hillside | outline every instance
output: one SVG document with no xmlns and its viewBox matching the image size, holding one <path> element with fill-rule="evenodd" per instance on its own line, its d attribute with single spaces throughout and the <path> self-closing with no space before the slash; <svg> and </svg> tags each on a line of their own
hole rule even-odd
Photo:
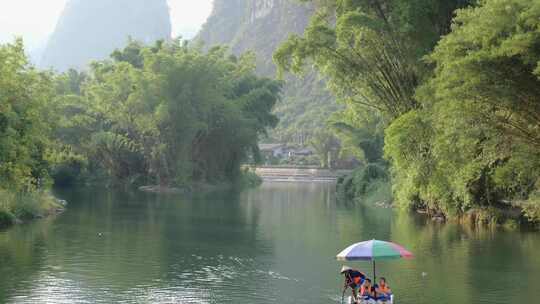
<svg viewBox="0 0 540 304">
<path fill-rule="evenodd" d="M 151 43 L 159 39 L 169 39 L 171 35 L 171 26 L 168 6 L 166 0 L 147 1 L 143 0 L 70 0 L 66 5 L 54 32 L 49 40 L 40 63 L 41 67 L 47 68 L 52 67 L 57 70 L 64 71 L 70 68 L 84 68 L 90 61 L 105 58 L 115 49 L 124 46 L 129 37 L 144 42 Z"/>
<path fill-rule="evenodd" d="M 294 0 L 215 0 L 213 12 L 199 34 L 197 39 L 204 42 L 206 47 L 222 44 L 229 45 L 233 53 L 238 54 L 248 51 L 254 51 L 257 57 L 257 67 L 260 74 L 266 76 L 275 76 L 276 69 L 272 60 L 272 55 L 278 46 L 290 35 L 294 33 L 301 34 L 307 25 L 314 10 L 310 5 L 302 4 Z M 304 144 L 316 129 L 323 127 L 325 122 L 329 115 L 338 109 L 334 99 L 326 91 L 324 82 L 312 73 L 299 80 L 297 77 L 287 77 L 282 100 L 276 109 L 276 113 L 280 118 L 280 123 L 271 135 L 275 141 Z"/>
</svg>

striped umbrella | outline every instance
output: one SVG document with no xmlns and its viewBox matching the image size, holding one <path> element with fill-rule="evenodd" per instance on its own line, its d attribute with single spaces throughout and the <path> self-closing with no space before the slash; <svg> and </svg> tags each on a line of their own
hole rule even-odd
<svg viewBox="0 0 540 304">
<path fill-rule="evenodd" d="M 373 265 L 373 269 L 374 283 L 376 280 L 376 268 L 375 261 L 382 260 L 388 260 L 404 258 L 409 259 L 413 258 L 413 254 L 400 245 L 390 242 L 375 240 L 367 241 L 354 244 L 348 247 L 336 256 L 339 261 L 372 261 Z"/>
</svg>

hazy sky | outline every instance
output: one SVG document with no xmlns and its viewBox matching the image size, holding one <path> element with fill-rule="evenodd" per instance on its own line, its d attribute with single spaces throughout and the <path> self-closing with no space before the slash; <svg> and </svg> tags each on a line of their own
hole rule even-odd
<svg viewBox="0 0 540 304">
<path fill-rule="evenodd" d="M 0 0 L 0 43 L 12 41 L 15 36 L 22 36 L 29 49 L 43 46 L 48 36 L 53 30 L 67 0 Z M 171 10 L 173 33 L 176 36 L 181 35 L 189 39 L 197 31 L 204 22 L 210 13 L 212 0 L 168 0 Z"/>
</svg>

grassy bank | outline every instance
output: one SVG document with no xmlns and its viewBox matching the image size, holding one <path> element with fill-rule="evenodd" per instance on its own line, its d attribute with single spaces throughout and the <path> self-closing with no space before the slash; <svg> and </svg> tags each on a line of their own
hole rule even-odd
<svg viewBox="0 0 540 304">
<path fill-rule="evenodd" d="M 536 192 L 531 195 L 527 201 L 505 201 L 488 206 L 476 206 L 461 212 L 450 212 L 438 209 L 430 209 L 421 204 L 411 204 L 406 206 L 410 211 L 423 214 L 437 221 L 447 221 L 458 222 L 464 225 L 476 227 L 480 226 L 493 228 L 500 227 L 507 229 L 516 229 L 520 228 L 531 229 L 540 229 L 540 193 Z M 393 186 L 385 167 L 378 164 L 370 164 L 338 179 L 337 190 L 339 199 L 355 201 L 373 205 L 386 206 L 390 204 L 395 203 L 392 191 Z"/>
<path fill-rule="evenodd" d="M 51 194 L 43 191 L 28 193 L 14 193 L 4 190 L 0 190 L 0 228 L 4 228 L 19 222 L 22 222 L 43 217 L 61 212 L 64 208 L 60 202 Z"/>
<path fill-rule="evenodd" d="M 475 206 L 464 211 L 451 213 L 440 210 L 436 210 L 426 209 L 421 206 L 412 207 L 413 211 L 425 214 L 430 217 L 436 220 L 458 222 L 462 224 L 474 227 L 482 226 L 483 227 L 495 228 L 497 227 L 512 230 L 522 228 L 527 229 L 540 230 L 540 200 L 537 193 L 530 196 L 528 200 L 524 201 L 501 201 L 488 206 Z"/>
</svg>

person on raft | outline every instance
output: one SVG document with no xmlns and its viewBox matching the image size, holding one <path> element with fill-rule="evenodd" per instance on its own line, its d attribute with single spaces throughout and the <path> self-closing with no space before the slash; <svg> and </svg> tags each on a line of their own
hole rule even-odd
<svg viewBox="0 0 540 304">
<path fill-rule="evenodd" d="M 387 300 L 391 298 L 392 292 L 387 282 L 386 278 L 382 277 L 379 279 L 379 283 L 380 284 L 376 285 L 376 292 L 379 299 L 383 300 Z"/>
<path fill-rule="evenodd" d="M 345 278 L 344 292 L 344 294 L 347 288 L 351 288 L 354 301 L 358 301 L 358 294 L 357 289 L 360 288 L 366 279 L 366 275 L 358 270 L 352 268 L 347 266 L 343 266 L 341 272 L 342 276 L 343 274 Z"/>
<path fill-rule="evenodd" d="M 360 291 L 360 295 L 363 297 L 371 298 L 375 298 L 376 297 L 375 293 L 375 289 L 373 285 L 372 284 L 371 280 L 367 278 L 361 286 Z"/>
</svg>

